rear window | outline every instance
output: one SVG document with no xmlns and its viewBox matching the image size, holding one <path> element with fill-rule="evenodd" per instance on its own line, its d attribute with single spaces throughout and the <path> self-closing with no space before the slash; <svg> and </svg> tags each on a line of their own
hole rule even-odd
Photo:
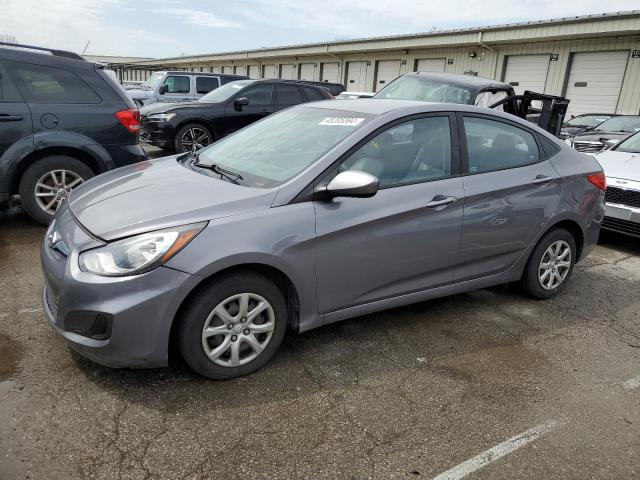
<svg viewBox="0 0 640 480">
<path fill-rule="evenodd" d="M 196 90 L 198 94 L 205 94 L 215 89 L 219 86 L 217 78 L 213 77 L 196 77 Z"/>
<path fill-rule="evenodd" d="M 309 101 L 312 101 L 325 100 L 326 98 L 318 88 L 308 87 L 301 87 L 305 95 Z"/>
<path fill-rule="evenodd" d="M 97 104 L 103 101 L 90 86 L 74 73 L 58 68 L 52 68 L 39 65 L 14 62 L 6 62 L 19 89 L 27 102 L 34 103 L 85 104 Z"/>
<path fill-rule="evenodd" d="M 292 85 L 276 85 L 276 90 L 277 104 L 282 105 L 294 105 L 299 104 L 303 102 L 303 98 L 301 92 L 296 86 Z"/>
</svg>

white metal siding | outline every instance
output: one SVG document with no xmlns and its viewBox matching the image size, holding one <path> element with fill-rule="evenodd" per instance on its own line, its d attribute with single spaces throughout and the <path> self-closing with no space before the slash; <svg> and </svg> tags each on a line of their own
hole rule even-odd
<svg viewBox="0 0 640 480">
<path fill-rule="evenodd" d="M 263 68 L 263 78 L 276 78 L 275 65 L 271 64 L 269 65 L 264 65 Z"/>
<path fill-rule="evenodd" d="M 571 62 L 570 71 L 567 83 L 566 97 L 570 99 L 569 113 L 574 115 L 584 113 L 615 113 L 619 99 L 629 55 L 628 51 L 575 53 Z"/>
<path fill-rule="evenodd" d="M 385 87 L 389 83 L 399 76 L 400 72 L 401 62 L 398 60 L 391 60 L 387 61 L 378 61 L 377 64 L 376 83 L 373 90 L 377 91 Z"/>
<path fill-rule="evenodd" d="M 544 94 L 549 67 L 550 55 L 517 55 L 507 57 L 507 63 L 505 71 L 504 82 L 518 85 L 513 85 L 517 95 L 523 94 L 525 90 L 528 90 Z"/>
<path fill-rule="evenodd" d="M 346 87 L 347 91 L 366 91 L 366 80 L 368 67 L 366 62 L 347 62 L 347 83 Z"/>
<path fill-rule="evenodd" d="M 280 78 L 285 79 L 295 79 L 295 65 L 291 64 L 282 64 L 280 67 Z"/>
<path fill-rule="evenodd" d="M 321 81 L 326 82 L 335 83 L 339 83 L 338 73 L 339 71 L 339 63 L 335 62 L 328 63 L 322 63 L 322 76 Z"/>
<path fill-rule="evenodd" d="M 312 81 L 315 79 L 315 64 L 311 63 L 302 63 L 304 64 L 300 64 L 300 73 L 299 77 L 301 80 L 305 80 Z"/>
<path fill-rule="evenodd" d="M 442 58 L 437 59 L 421 59 L 417 60 L 416 65 L 416 71 L 421 72 L 435 72 L 440 73 L 445 71 L 446 59 Z"/>
<path fill-rule="evenodd" d="M 257 65 L 249 65 L 248 68 L 248 76 L 253 79 L 259 78 L 260 76 L 259 70 L 259 66 Z"/>
</svg>

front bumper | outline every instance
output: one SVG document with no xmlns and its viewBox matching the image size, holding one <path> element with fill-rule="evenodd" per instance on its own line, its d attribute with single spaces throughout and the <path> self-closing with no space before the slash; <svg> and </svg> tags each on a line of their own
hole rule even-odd
<svg viewBox="0 0 640 480">
<path fill-rule="evenodd" d="M 624 205 L 611 203 L 607 203 L 605 209 L 605 217 L 603 223 L 602 228 L 608 230 L 629 235 L 640 237 L 640 209 Z"/>
<path fill-rule="evenodd" d="M 144 274 L 128 277 L 102 277 L 82 272 L 78 267 L 78 255 L 80 251 L 96 246 L 102 243 L 83 232 L 66 207 L 63 212 L 57 215 L 54 227 L 68 247 L 68 256 L 63 255 L 60 250 L 51 248 L 46 237 L 41 249 L 41 258 L 45 281 L 43 292 L 43 306 L 50 323 L 72 348 L 88 359 L 105 366 L 143 368 L 167 366 L 168 361 L 169 333 L 178 308 L 182 301 L 198 282 L 198 277 L 166 267 L 160 267 Z"/>
<path fill-rule="evenodd" d="M 141 125 L 140 140 L 152 145 L 167 148 L 173 147 L 174 128 L 169 122 L 151 122 L 143 120 Z"/>
</svg>

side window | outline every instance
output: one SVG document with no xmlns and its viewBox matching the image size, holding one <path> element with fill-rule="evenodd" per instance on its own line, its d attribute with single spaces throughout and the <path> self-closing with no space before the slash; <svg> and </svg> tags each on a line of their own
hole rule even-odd
<svg viewBox="0 0 640 480">
<path fill-rule="evenodd" d="M 16 88 L 4 67 L 0 63 L 0 102 L 23 102 Z"/>
<path fill-rule="evenodd" d="M 475 173 L 492 171 L 523 166 L 534 163 L 540 160 L 539 150 L 533 134 L 522 129 L 502 122 L 473 117 L 464 117 L 464 123 L 469 163 L 469 173 Z"/>
<path fill-rule="evenodd" d="M 190 78 L 187 76 L 167 76 L 163 84 L 168 87 L 167 93 L 189 94 L 190 90 Z"/>
<path fill-rule="evenodd" d="M 314 101 L 325 100 L 326 98 L 318 88 L 308 87 L 303 87 L 305 86 L 301 87 L 304 93 L 308 100 L 309 101 Z"/>
<path fill-rule="evenodd" d="M 451 143 L 449 117 L 427 117 L 397 125 L 376 136 L 342 163 L 340 170 L 356 170 L 369 173 L 379 178 L 381 188 L 405 184 L 445 178 L 451 176 Z"/>
<path fill-rule="evenodd" d="M 212 90 L 216 89 L 219 85 L 217 77 L 196 77 L 196 92 L 199 94 L 205 94 Z"/>
<path fill-rule="evenodd" d="M 266 106 L 272 104 L 272 92 L 273 86 L 270 84 L 259 84 L 254 86 L 249 87 L 241 92 L 238 96 L 241 97 L 246 97 L 249 101 L 249 106 Z"/>
<path fill-rule="evenodd" d="M 301 93 L 297 86 L 293 85 L 276 85 L 276 90 L 277 104 L 281 106 L 285 106 L 294 105 L 298 104 L 303 103 L 303 98 Z"/>
<path fill-rule="evenodd" d="M 92 88 L 75 74 L 59 68 L 52 68 L 39 65 L 16 62 L 6 62 L 18 87 L 27 102 L 36 103 L 83 104 L 100 104 L 102 100 Z"/>
</svg>

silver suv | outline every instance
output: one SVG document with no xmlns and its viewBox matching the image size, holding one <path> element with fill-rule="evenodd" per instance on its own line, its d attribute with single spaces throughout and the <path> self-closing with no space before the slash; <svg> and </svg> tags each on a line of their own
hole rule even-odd
<svg viewBox="0 0 640 480">
<path fill-rule="evenodd" d="M 216 74 L 200 72 L 178 71 L 159 71 L 153 73 L 140 87 L 125 90 L 129 97 L 140 107 L 158 102 L 185 102 L 197 100 L 209 92 L 227 83 L 241 79 L 247 79 L 248 77 L 240 75 Z"/>
</svg>

